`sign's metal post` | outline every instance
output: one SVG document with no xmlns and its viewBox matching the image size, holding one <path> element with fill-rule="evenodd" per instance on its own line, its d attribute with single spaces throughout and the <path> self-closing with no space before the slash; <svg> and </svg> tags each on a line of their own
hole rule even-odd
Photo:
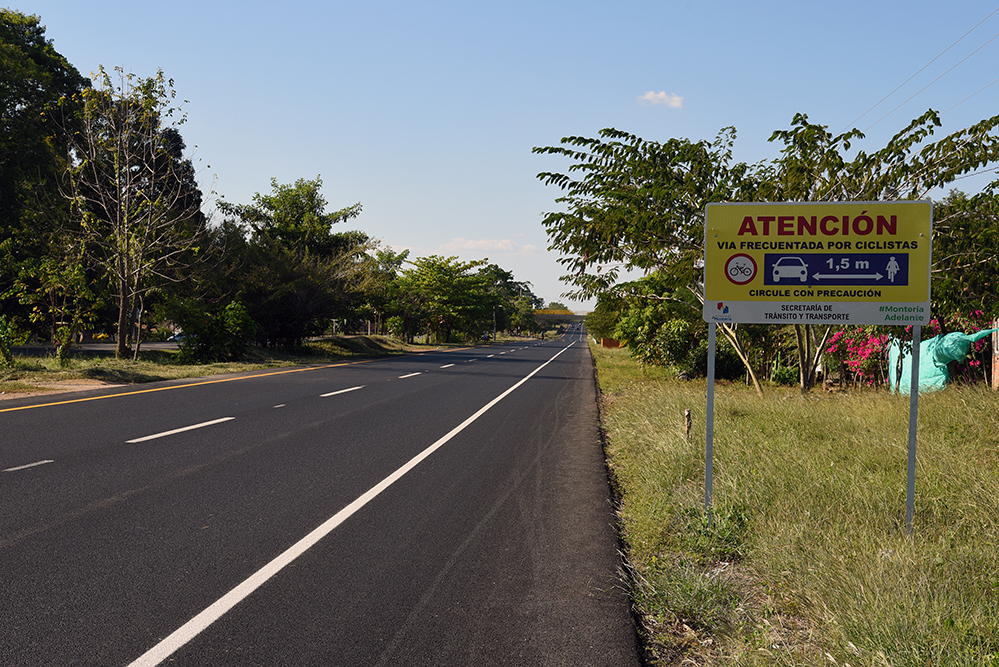
<svg viewBox="0 0 999 667">
<path fill-rule="evenodd" d="M 992 339 L 992 387 L 993 390 L 999 390 L 999 331 L 993 332 Z M 992 323 L 993 328 L 999 329 L 999 319 L 997 319 Z"/>
<path fill-rule="evenodd" d="M 919 384 L 919 363 L 921 340 L 921 325 L 914 325 L 913 329 L 912 340 L 909 427 L 907 479 L 906 528 L 907 535 L 913 535 L 913 525 L 915 493 L 916 441 L 917 431 Z"/>
<path fill-rule="evenodd" d="M 712 522 L 712 508 L 713 459 L 714 410 L 715 381 L 716 323 L 712 322 L 708 324 L 708 346 L 707 393 L 706 422 L 705 476 L 705 512 L 709 528 Z"/>
</svg>

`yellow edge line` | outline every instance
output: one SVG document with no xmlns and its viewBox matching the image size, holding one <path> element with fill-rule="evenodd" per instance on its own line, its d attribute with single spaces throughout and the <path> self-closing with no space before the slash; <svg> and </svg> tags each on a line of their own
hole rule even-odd
<svg viewBox="0 0 999 667">
<path fill-rule="evenodd" d="M 337 367 L 367 363 L 376 360 L 362 360 L 364 361 L 348 362 L 323 366 L 316 366 L 300 368 L 236 377 L 219 379 L 133 391 L 107 395 L 65 400 L 55 402 L 0 409 L 0 413 L 37 408 L 46 407 L 135 395 L 184 388 L 220 383 L 251 379 L 277 375 L 333 368 Z"/>
<path fill-rule="evenodd" d="M 330 365 L 305 367 L 237 377 L 220 379 L 147 389 L 108 395 L 66 400 L 55 402 L 9 408 L 0 409 L 0 413 L 54 406 L 150 393 L 169 390 L 235 381 L 315 370 L 319 370 L 374 362 L 382 359 L 368 359 L 359 361 L 339 363 Z M 448 350 L 434 349 L 412 355 L 401 355 L 392 359 L 402 358 L 408 356 L 421 356 L 429 352 L 450 352 L 471 349 L 467 347 Z"/>
</svg>

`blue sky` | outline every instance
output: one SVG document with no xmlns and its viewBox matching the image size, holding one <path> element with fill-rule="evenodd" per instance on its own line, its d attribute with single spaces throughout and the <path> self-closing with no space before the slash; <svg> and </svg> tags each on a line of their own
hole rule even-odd
<svg viewBox="0 0 999 667">
<path fill-rule="evenodd" d="M 787 128 L 797 111 L 837 132 L 854 125 L 868 134 L 858 147 L 871 152 L 929 107 L 945 113 L 937 138 L 999 112 L 999 56 L 999 2 L 987 2 L 720 2 L 543 2 L 355 2 L 196 2 L 144 3 L 103 0 L 26 0 L 10 8 L 40 16 L 56 49 L 85 75 L 102 64 L 149 77 L 160 67 L 173 82 L 189 119 L 181 130 L 202 173 L 202 186 L 237 204 L 269 189 L 272 176 L 285 183 L 321 175 L 331 210 L 360 202 L 364 213 L 348 225 L 415 256 L 456 255 L 465 260 L 487 258 L 533 284 L 540 298 L 586 308 L 561 297 L 560 269 L 540 221 L 560 192 L 537 181 L 537 172 L 565 168 L 555 157 L 532 155 L 533 146 L 557 145 L 564 135 L 594 136 L 602 128 L 613 127 L 653 140 L 714 138 L 723 126 L 737 128 L 736 160 L 752 162 L 777 156 L 778 146 L 766 142 L 774 130 Z M 962 190 L 975 193 L 997 175 L 992 173 L 955 183 Z M 913 75 L 909 82 L 861 119 L 854 121 Z"/>
</svg>

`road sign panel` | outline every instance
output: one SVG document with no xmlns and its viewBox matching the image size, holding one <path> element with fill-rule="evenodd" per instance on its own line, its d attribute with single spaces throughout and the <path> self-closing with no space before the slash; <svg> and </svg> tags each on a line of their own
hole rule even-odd
<svg viewBox="0 0 999 667">
<path fill-rule="evenodd" d="M 928 324 L 930 317 L 930 273 L 932 218 L 932 203 L 924 201 L 889 202 L 708 204 L 705 217 L 705 290 L 704 319 L 709 322 L 844 324 Z"/>
</svg>

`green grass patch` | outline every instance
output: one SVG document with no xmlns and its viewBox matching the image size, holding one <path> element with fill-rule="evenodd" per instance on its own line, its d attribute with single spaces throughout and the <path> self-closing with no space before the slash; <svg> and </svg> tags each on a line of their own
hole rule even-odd
<svg viewBox="0 0 999 667">
<path fill-rule="evenodd" d="M 636 369 L 629 381 L 622 356 L 597 354 L 598 376 L 608 374 L 603 421 L 608 434 L 608 461 L 621 500 L 620 519 L 632 575 L 633 599 L 644 618 L 650 654 L 663 664 L 774 665 L 999 665 L 999 395 L 982 388 L 954 388 L 920 397 L 915 534 L 904 534 L 908 398 L 870 392 L 800 396 L 795 389 L 773 389 L 763 398 L 738 385 L 718 386 L 716 397 L 713 520 L 709 526 L 704 514 L 704 383 L 651 378 L 646 370 Z M 682 426 L 684 409 L 694 411 L 694 428 L 689 441 Z"/>
<path fill-rule="evenodd" d="M 615 396 L 622 388 L 644 383 L 662 380 L 670 377 L 670 371 L 661 367 L 647 365 L 638 363 L 633 360 L 627 348 L 603 348 L 596 344 L 590 339 L 590 348 L 598 368 L 597 378 L 600 389 L 606 396 Z"/>
</svg>

